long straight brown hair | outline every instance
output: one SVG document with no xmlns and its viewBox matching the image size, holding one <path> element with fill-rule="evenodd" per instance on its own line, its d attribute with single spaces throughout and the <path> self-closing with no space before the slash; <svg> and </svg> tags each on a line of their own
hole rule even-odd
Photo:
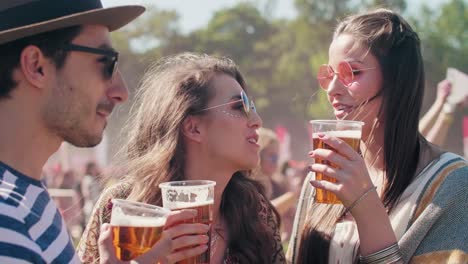
<svg viewBox="0 0 468 264">
<path fill-rule="evenodd" d="M 380 111 L 383 115 L 383 119 L 378 122 L 385 122 L 384 143 L 383 149 L 386 183 L 383 190 L 383 203 L 389 212 L 393 209 L 402 193 L 410 183 L 415 174 L 419 158 L 420 143 L 425 141 L 418 131 L 418 124 L 424 90 L 424 70 L 419 38 L 408 23 L 399 15 L 389 10 L 379 9 L 372 11 L 347 17 L 339 23 L 334 33 L 334 38 L 342 34 L 350 34 L 359 46 L 368 47 L 369 53 L 376 57 L 381 67 L 383 77 L 382 94 L 383 102 Z M 344 212 L 344 207 L 340 205 L 324 205 L 314 204 L 309 212 L 301 235 L 297 263 L 328 263 L 328 256 L 331 238 L 336 224 Z"/>
<path fill-rule="evenodd" d="M 145 74 L 136 97 L 136 108 L 132 109 L 132 113 L 128 127 L 127 140 L 121 151 L 124 158 L 119 164 L 123 169 L 123 182 L 131 187 L 128 199 L 162 206 L 161 192 L 158 185 L 163 182 L 181 180 L 185 180 L 184 166 L 185 162 L 185 148 L 181 126 L 184 119 L 190 115 L 199 114 L 201 109 L 205 108 L 214 94 L 211 84 L 214 77 L 220 74 L 226 74 L 232 77 L 246 90 L 246 84 L 235 63 L 231 59 L 191 53 L 184 53 L 162 59 L 150 68 Z M 221 215 L 225 218 L 229 235 L 228 247 L 233 254 L 239 258 L 240 263 L 270 263 L 274 250 L 271 242 L 274 238 L 270 228 L 258 213 L 260 204 L 265 203 L 269 205 L 269 209 L 276 213 L 273 207 L 264 197 L 263 190 L 258 183 L 248 178 L 250 171 L 238 171 L 232 177 L 221 198 Z"/>
</svg>

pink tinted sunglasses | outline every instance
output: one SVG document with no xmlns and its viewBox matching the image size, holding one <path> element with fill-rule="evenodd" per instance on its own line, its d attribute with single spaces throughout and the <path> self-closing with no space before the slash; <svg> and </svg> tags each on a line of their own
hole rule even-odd
<svg viewBox="0 0 468 264">
<path fill-rule="evenodd" d="M 353 81 L 356 73 L 357 74 L 362 71 L 376 69 L 376 67 L 367 68 L 361 69 L 353 69 L 351 65 L 347 61 L 343 61 L 338 64 L 337 71 L 334 71 L 330 65 L 326 64 L 321 65 L 317 73 L 317 77 L 319 84 L 322 89 L 327 90 L 330 83 L 333 79 L 334 75 L 337 75 L 339 80 L 345 87 L 349 87 Z"/>
</svg>

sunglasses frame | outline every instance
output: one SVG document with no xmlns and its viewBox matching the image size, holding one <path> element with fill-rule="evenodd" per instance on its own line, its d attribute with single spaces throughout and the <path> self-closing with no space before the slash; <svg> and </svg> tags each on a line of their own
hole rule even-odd
<svg viewBox="0 0 468 264">
<path fill-rule="evenodd" d="M 241 91 L 240 95 L 241 99 L 225 103 L 218 105 L 213 106 L 206 108 L 203 109 L 197 112 L 201 112 L 209 110 L 218 108 L 226 105 L 230 105 L 235 103 L 242 102 L 242 103 L 244 110 L 245 115 L 248 117 L 250 116 L 251 110 L 256 113 L 256 108 L 253 99 L 249 99 L 249 98 L 245 93 L 244 91 Z"/>
<path fill-rule="evenodd" d="M 360 69 L 353 69 L 349 62 L 345 61 L 341 61 L 338 65 L 338 68 L 343 65 L 346 65 L 350 73 L 350 78 L 349 82 L 345 82 L 345 78 L 343 78 L 342 73 L 343 72 L 336 71 L 328 64 L 322 64 L 319 68 L 318 72 L 317 73 L 317 79 L 321 88 L 325 90 L 328 90 L 328 86 L 331 81 L 332 81 L 333 77 L 333 76 L 337 75 L 339 80 L 345 87 L 349 87 L 352 82 L 353 81 L 355 76 L 355 72 L 357 72 L 369 70 L 376 69 L 376 67 L 372 67 Z M 323 67 L 327 67 L 327 70 L 329 74 L 328 76 L 320 76 L 320 72 Z M 322 86 L 321 80 L 329 80 L 327 87 Z"/>
<path fill-rule="evenodd" d="M 118 62 L 119 53 L 116 51 L 108 49 L 103 49 L 85 46 L 81 45 L 73 44 L 67 44 L 61 47 L 61 49 L 65 51 L 74 51 L 90 53 L 100 55 L 106 56 L 112 62 L 108 65 L 111 65 L 111 70 L 113 71 L 108 71 L 109 76 L 107 76 L 107 78 L 112 79 L 116 71 Z"/>
</svg>

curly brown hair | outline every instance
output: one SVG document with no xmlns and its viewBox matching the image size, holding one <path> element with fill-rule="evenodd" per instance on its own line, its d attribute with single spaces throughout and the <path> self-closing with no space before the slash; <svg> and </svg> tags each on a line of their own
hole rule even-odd
<svg viewBox="0 0 468 264">
<path fill-rule="evenodd" d="M 244 80 L 235 63 L 229 59 L 191 53 L 183 53 L 162 59 L 152 66 L 145 74 L 136 98 L 136 106 L 131 116 L 126 143 L 123 149 L 124 159 L 121 164 L 125 170 L 123 180 L 133 186 L 128 199 L 154 204 L 161 205 L 161 191 L 157 187 L 160 183 L 170 181 L 185 180 L 184 166 L 185 162 L 185 149 L 183 137 L 181 130 L 183 120 L 190 115 L 200 113 L 207 105 L 209 101 L 214 95 L 211 83 L 214 77 L 220 74 L 227 74 L 236 80 L 245 91 L 247 87 Z M 241 263 L 272 263 L 269 258 L 273 255 L 274 249 L 272 243 L 274 239 L 266 223 L 262 221 L 258 213 L 261 203 L 266 201 L 272 211 L 277 213 L 270 203 L 264 198 L 263 189 L 257 182 L 248 178 L 250 171 L 239 171 L 234 174 L 224 190 L 222 197 L 220 211 L 225 220 L 229 235 L 228 246 L 231 254 L 235 255 Z M 279 223 L 279 217 L 276 213 L 277 218 Z"/>
</svg>

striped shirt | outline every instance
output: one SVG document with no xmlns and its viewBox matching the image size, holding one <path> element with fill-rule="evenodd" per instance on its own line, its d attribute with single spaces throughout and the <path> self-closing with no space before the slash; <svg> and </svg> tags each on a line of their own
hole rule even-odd
<svg viewBox="0 0 468 264">
<path fill-rule="evenodd" d="M 80 263 L 77 258 L 65 224 L 54 202 L 40 181 L 31 178 L 19 172 L 0 162 L 0 263 Z"/>
</svg>

